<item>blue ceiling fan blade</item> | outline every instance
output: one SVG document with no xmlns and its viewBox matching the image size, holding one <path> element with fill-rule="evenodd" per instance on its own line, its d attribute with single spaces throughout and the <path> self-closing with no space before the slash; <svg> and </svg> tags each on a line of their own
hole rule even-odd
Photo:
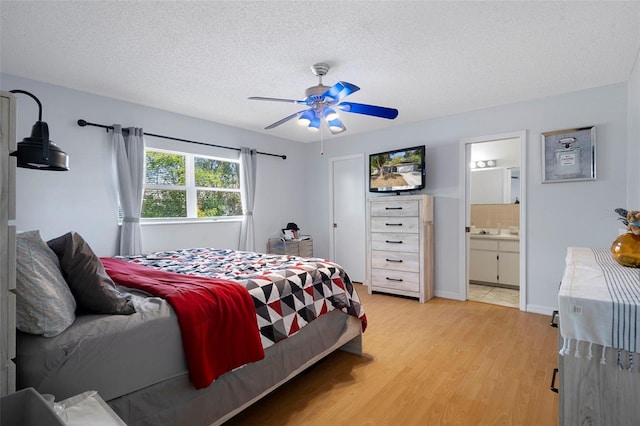
<svg viewBox="0 0 640 426">
<path fill-rule="evenodd" d="M 297 112 L 286 117 L 266 127 L 265 126 L 265 130 L 268 130 L 276 127 L 292 119 L 306 111 L 306 109 Z"/>
<path fill-rule="evenodd" d="M 324 92 L 321 96 L 326 102 L 333 103 L 338 102 L 342 99 L 351 94 L 361 89 L 353 84 L 344 81 L 340 81 L 334 85 Z"/>
<path fill-rule="evenodd" d="M 357 103 L 343 102 L 335 106 L 339 109 L 346 112 L 368 115 L 382 118 L 391 119 L 395 119 L 398 114 L 398 110 L 396 109 L 372 105 L 363 104 Z"/>
</svg>

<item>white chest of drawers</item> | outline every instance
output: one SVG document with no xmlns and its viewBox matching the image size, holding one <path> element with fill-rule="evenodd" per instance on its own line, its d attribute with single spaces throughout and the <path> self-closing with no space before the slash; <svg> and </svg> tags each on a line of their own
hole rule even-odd
<svg viewBox="0 0 640 426">
<path fill-rule="evenodd" d="M 434 296 L 433 268 L 433 239 L 432 235 L 433 219 L 433 198 L 428 195 L 407 195 L 403 196 L 376 197 L 368 199 L 367 220 L 367 283 L 369 293 L 381 292 L 418 298 L 422 304 Z"/>
</svg>

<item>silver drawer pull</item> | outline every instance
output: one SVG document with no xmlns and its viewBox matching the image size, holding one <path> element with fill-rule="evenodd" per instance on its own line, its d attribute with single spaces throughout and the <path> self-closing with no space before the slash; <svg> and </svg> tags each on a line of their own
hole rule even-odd
<svg viewBox="0 0 640 426">
<path fill-rule="evenodd" d="M 400 207 L 385 207 L 385 210 L 401 210 L 404 208 Z"/>
<path fill-rule="evenodd" d="M 403 260 L 387 259 L 385 260 L 388 262 L 402 263 L 403 261 Z"/>
<path fill-rule="evenodd" d="M 402 223 L 385 223 L 386 226 L 402 226 Z"/>
<path fill-rule="evenodd" d="M 393 281 L 401 282 L 404 280 L 402 279 L 398 279 L 386 277 L 386 280 Z"/>
<path fill-rule="evenodd" d="M 401 244 L 404 242 L 401 240 L 397 241 L 389 240 L 385 240 L 385 243 L 397 244 Z"/>
</svg>

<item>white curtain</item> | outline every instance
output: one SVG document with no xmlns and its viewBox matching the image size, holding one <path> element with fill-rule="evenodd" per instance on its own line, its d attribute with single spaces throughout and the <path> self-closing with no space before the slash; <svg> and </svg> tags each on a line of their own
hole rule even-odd
<svg viewBox="0 0 640 426">
<path fill-rule="evenodd" d="M 145 160 L 143 132 L 143 128 L 128 128 L 128 135 L 124 138 L 121 125 L 114 124 L 112 140 L 115 152 L 115 161 L 120 203 L 124 216 L 123 222 L 120 229 L 120 242 L 119 255 L 134 255 L 143 253 L 140 221 L 143 193 Z"/>
<path fill-rule="evenodd" d="M 255 251 L 255 241 L 253 217 L 255 195 L 257 160 L 256 162 L 257 153 L 255 149 L 242 147 L 240 153 L 240 172 L 241 186 L 243 205 L 243 217 L 240 235 L 239 246 L 239 251 Z"/>
</svg>

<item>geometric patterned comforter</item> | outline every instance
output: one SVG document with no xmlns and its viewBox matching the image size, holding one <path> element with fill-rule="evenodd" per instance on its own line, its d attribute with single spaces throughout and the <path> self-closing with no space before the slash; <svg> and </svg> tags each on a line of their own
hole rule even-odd
<svg viewBox="0 0 640 426">
<path fill-rule="evenodd" d="M 199 248 L 157 252 L 144 255 L 126 256 L 116 256 L 116 258 L 157 269 L 186 274 L 213 277 L 235 281 L 245 286 L 252 297 L 255 305 L 257 322 L 264 349 L 294 334 L 304 326 L 319 316 L 335 309 L 339 309 L 361 320 L 363 332 L 367 324 L 366 316 L 357 294 L 346 272 L 339 265 L 323 259 L 238 251 L 226 249 Z"/>
</svg>

